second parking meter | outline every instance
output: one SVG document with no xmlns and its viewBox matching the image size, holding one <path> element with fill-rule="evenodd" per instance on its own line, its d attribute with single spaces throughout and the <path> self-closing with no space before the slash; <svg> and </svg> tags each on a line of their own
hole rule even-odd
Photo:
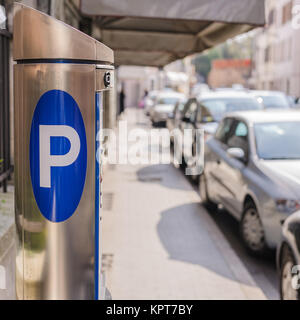
<svg viewBox="0 0 300 320">
<path fill-rule="evenodd" d="M 101 127 L 102 91 L 111 89 L 113 81 L 113 51 L 101 43 L 81 32 L 57 20 L 29 7 L 15 4 L 13 42 L 14 76 L 15 205 L 17 236 L 16 275 L 16 291 L 18 299 L 102 299 L 105 293 L 101 278 L 100 208 L 101 204 L 100 175 L 100 156 L 97 134 Z"/>
</svg>

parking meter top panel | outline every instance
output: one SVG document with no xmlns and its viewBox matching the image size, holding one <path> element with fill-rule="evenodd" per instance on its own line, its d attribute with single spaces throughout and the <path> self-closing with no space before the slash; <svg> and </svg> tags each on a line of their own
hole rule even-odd
<svg viewBox="0 0 300 320">
<path fill-rule="evenodd" d="M 96 64 L 100 63 L 109 65 L 114 63 L 114 59 L 113 50 L 82 32 L 72 27 L 41 12 L 18 3 L 14 7 L 14 28 L 13 32 L 14 44 L 13 57 L 15 61 L 26 60 L 43 60 L 56 59 L 84 61 Z M 46 38 L 46 42 L 41 40 Z"/>
</svg>

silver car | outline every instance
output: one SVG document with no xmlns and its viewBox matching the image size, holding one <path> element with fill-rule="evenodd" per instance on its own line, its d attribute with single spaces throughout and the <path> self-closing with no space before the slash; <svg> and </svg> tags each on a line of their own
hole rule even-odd
<svg viewBox="0 0 300 320">
<path fill-rule="evenodd" d="M 285 95 L 285 93 L 278 91 L 269 91 L 257 90 L 253 90 L 249 92 L 252 95 L 263 105 L 265 109 L 289 109 L 291 106 L 289 101 L 288 96 Z"/>
<path fill-rule="evenodd" d="M 159 93 L 159 91 L 150 91 L 146 97 L 145 98 L 145 105 L 144 110 L 146 115 L 148 116 L 150 115 L 150 111 L 153 106 L 154 106 L 154 102 L 156 98 Z"/>
<path fill-rule="evenodd" d="M 205 167 L 204 172 L 200 177 L 199 187 L 202 200 L 208 204 L 220 203 L 236 218 L 240 221 L 241 234 L 244 242 L 248 249 L 258 254 L 265 252 L 266 248 L 275 248 L 281 238 L 281 227 L 286 218 L 300 208 L 300 111 L 273 111 L 251 111 L 237 112 L 226 115 L 221 122 L 214 136 L 206 142 L 205 157 Z"/>
<path fill-rule="evenodd" d="M 185 98 L 184 94 L 172 91 L 162 91 L 162 92 L 158 94 L 155 100 L 154 105 L 150 110 L 150 118 L 154 126 L 158 124 L 166 124 L 169 114 L 173 112 L 176 104 L 179 102 L 184 100 Z"/>
<path fill-rule="evenodd" d="M 300 300 L 300 232 L 300 210 L 289 217 L 285 222 L 282 229 L 282 237 L 281 242 L 277 249 L 277 267 L 279 279 L 280 296 L 282 300 Z"/>
</svg>

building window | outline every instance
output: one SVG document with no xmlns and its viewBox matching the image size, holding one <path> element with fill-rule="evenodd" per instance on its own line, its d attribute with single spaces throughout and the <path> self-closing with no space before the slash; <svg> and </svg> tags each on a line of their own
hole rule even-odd
<svg viewBox="0 0 300 320">
<path fill-rule="evenodd" d="M 285 24 L 286 23 L 292 19 L 292 1 L 290 1 L 282 7 L 282 24 Z"/>
</svg>

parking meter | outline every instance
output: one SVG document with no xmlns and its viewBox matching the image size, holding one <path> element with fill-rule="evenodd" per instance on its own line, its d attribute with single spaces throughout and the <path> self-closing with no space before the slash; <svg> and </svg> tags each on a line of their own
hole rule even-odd
<svg viewBox="0 0 300 320">
<path fill-rule="evenodd" d="M 101 126 L 102 92 L 112 88 L 113 80 L 113 52 L 110 48 L 79 31 L 57 20 L 38 11 L 16 3 L 14 15 L 13 50 L 14 62 L 14 87 L 15 209 L 17 236 L 16 275 L 16 291 L 18 299 L 100 299 L 105 295 L 101 278 L 100 208 L 101 204 L 99 146 L 96 138 Z"/>
</svg>

